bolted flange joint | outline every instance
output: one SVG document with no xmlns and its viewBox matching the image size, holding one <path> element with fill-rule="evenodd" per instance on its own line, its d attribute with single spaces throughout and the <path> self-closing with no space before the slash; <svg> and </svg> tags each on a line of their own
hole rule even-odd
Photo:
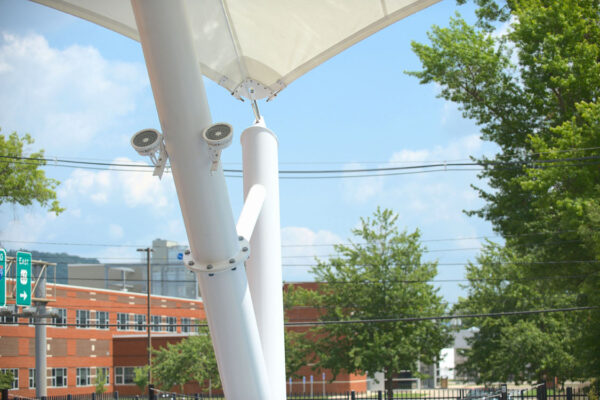
<svg viewBox="0 0 600 400">
<path fill-rule="evenodd" d="M 212 274 L 222 271 L 231 269 L 237 265 L 244 262 L 248 259 L 250 252 L 250 246 L 248 240 L 240 236 L 238 243 L 239 245 L 239 249 L 236 255 L 225 259 L 208 263 L 199 263 L 194 260 L 191 252 L 189 249 L 184 252 L 183 259 L 184 265 L 193 272 L 204 272 Z"/>
</svg>

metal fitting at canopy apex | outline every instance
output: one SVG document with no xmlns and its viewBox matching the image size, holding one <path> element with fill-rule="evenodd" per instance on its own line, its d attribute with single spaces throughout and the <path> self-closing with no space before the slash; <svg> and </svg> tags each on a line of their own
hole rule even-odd
<svg viewBox="0 0 600 400">
<path fill-rule="evenodd" d="M 243 263 L 248 259 L 250 252 L 250 246 L 248 240 L 241 236 L 239 236 L 239 251 L 235 256 L 222 260 L 209 263 L 197 263 L 193 258 L 192 253 L 189 249 L 184 252 L 183 260 L 186 267 L 194 272 L 208 272 L 213 273 L 222 271 L 236 267 L 238 264 Z"/>
</svg>

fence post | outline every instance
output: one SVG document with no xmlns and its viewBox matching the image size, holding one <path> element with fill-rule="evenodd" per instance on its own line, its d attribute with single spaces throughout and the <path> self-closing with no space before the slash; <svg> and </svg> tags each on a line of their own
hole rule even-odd
<svg viewBox="0 0 600 400">
<path fill-rule="evenodd" d="M 505 384 L 501 384 L 501 400 L 508 400 L 507 387 L 507 385 Z"/>
<path fill-rule="evenodd" d="M 378 400 L 383 400 L 383 392 L 380 390 L 378 390 L 378 392 L 377 396 Z"/>
<path fill-rule="evenodd" d="M 119 400 L 119 395 L 118 391 L 115 391 L 113 394 L 114 400 Z"/>
<path fill-rule="evenodd" d="M 566 392 L 567 400 L 573 400 L 573 392 L 572 387 L 568 387 Z"/>
<path fill-rule="evenodd" d="M 72 395 L 70 394 L 67 395 L 67 400 L 72 400 Z"/>
<path fill-rule="evenodd" d="M 94 400 L 96 400 L 96 393 L 92 393 L 91 395 L 91 399 Z M 45 400 L 44 398 L 43 400 Z"/>
<path fill-rule="evenodd" d="M 355 391 L 351 391 L 351 400 L 356 400 L 356 393 Z"/>
<path fill-rule="evenodd" d="M 1 399 L 3 400 L 7 400 L 9 399 L 8 394 L 8 389 L 2 389 L 1 392 L 1 396 L 2 394 Z"/>
</svg>

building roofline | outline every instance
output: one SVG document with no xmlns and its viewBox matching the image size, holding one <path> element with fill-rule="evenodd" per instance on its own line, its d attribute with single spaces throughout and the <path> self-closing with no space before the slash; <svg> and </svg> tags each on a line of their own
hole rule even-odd
<svg viewBox="0 0 600 400">
<path fill-rule="evenodd" d="M 102 292 L 121 295 L 134 296 L 146 298 L 148 293 L 130 292 L 126 292 L 118 290 L 109 289 L 92 287 L 72 285 L 68 284 L 54 283 L 48 283 L 45 285 L 50 286 L 60 287 L 68 289 L 74 289 L 88 291 L 98 292 Z M 179 301 L 183 301 L 194 302 L 198 303 L 203 304 L 203 300 L 201 298 L 195 299 L 186 298 L 153 294 L 150 296 L 155 299 L 157 298 L 174 300 Z"/>
</svg>

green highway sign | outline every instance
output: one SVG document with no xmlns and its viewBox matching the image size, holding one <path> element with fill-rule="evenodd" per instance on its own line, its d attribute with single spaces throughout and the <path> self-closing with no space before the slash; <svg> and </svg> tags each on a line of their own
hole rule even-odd
<svg viewBox="0 0 600 400">
<path fill-rule="evenodd" d="M 15 294 L 16 300 L 16 304 L 22 306 L 31 306 L 31 275 L 32 269 L 31 264 L 31 254 L 26 252 L 17 252 L 16 257 L 16 290 Z"/>
<path fill-rule="evenodd" d="M 6 253 L 4 249 L 0 249 L 0 306 L 5 306 L 6 304 Z"/>
</svg>

